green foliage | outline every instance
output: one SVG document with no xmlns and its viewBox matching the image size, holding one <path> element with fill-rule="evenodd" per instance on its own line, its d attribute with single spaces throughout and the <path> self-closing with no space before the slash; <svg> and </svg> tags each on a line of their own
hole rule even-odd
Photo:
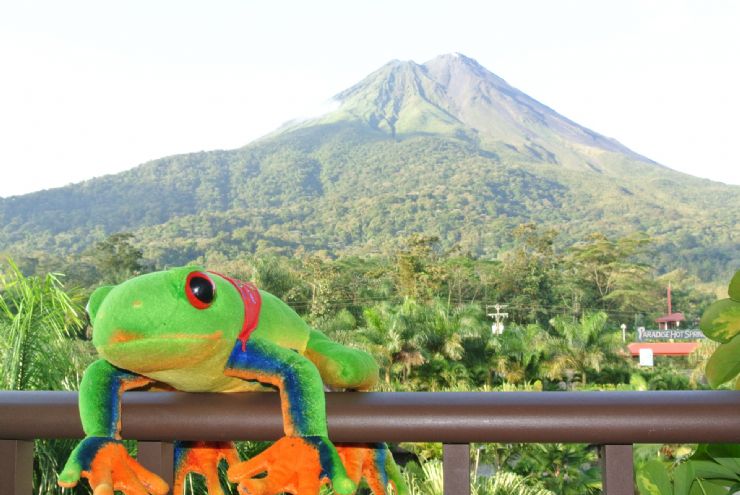
<svg viewBox="0 0 740 495">
<path fill-rule="evenodd" d="M 513 469 L 518 473 L 536 476 L 543 486 L 552 492 L 564 495 L 578 495 L 595 494 L 600 492 L 601 483 L 597 457 L 594 449 L 576 444 L 531 444 L 518 448 L 519 457 Z"/>
<path fill-rule="evenodd" d="M 513 249 L 501 255 L 502 263 L 497 279 L 498 295 L 510 302 L 514 318 L 518 321 L 543 323 L 549 311 L 556 303 L 555 286 L 559 281 L 557 269 L 559 259 L 555 255 L 553 248 L 556 232 L 552 230 L 541 232 L 535 224 L 521 224 L 513 230 L 515 242 Z"/>
<path fill-rule="evenodd" d="M 583 304 L 590 306 L 595 304 L 605 309 L 612 309 L 623 312 L 638 312 L 655 309 L 656 305 L 658 289 L 655 282 L 650 276 L 649 268 L 645 265 L 634 261 L 649 246 L 649 239 L 643 235 L 633 235 L 613 240 L 600 233 L 594 233 L 589 236 L 585 242 L 576 243 L 569 252 L 568 263 L 581 280 L 586 282 L 584 291 L 580 296 Z"/>
<path fill-rule="evenodd" d="M 555 492 L 546 489 L 539 483 L 531 477 L 527 477 L 508 471 L 500 471 L 489 477 L 479 477 L 473 480 L 470 491 L 474 495 L 554 495 Z M 403 474 L 409 489 L 409 495 L 443 495 L 443 475 L 442 462 L 437 459 L 424 461 L 421 465 L 412 462 L 405 467 Z"/>
<path fill-rule="evenodd" d="M 491 339 L 488 348 L 492 351 L 486 362 L 480 364 L 483 369 L 487 368 L 492 371 L 506 384 L 516 384 L 541 378 L 540 368 L 549 350 L 550 338 L 546 331 L 535 323 L 523 326 L 512 326 L 505 332 L 495 339 Z M 491 381 L 487 378 L 486 385 L 490 385 Z"/>
<path fill-rule="evenodd" d="M 643 468 L 636 473 L 636 481 L 640 495 L 673 495 L 672 485 L 667 471 L 663 463 L 658 460 L 652 460 L 645 464 Z"/>
<path fill-rule="evenodd" d="M 706 366 L 706 375 L 711 386 L 716 387 L 736 377 L 740 372 L 740 302 L 730 299 L 724 299 L 715 302 L 707 309 L 700 322 L 700 327 L 710 339 L 720 342 L 720 344 L 709 359 Z M 739 278 L 740 271 L 738 271 L 731 281 L 728 292 L 735 292 L 734 286 Z"/>
<path fill-rule="evenodd" d="M 174 156 L 154 161 L 118 175 L 0 201 L 0 251 L 39 258 L 63 257 L 87 252 L 113 232 L 132 232 L 140 242 L 145 257 L 159 266 L 178 265 L 216 251 L 230 258 L 257 253 L 292 255 L 301 250 L 311 253 L 323 250 L 333 255 L 364 254 L 401 250 L 412 233 L 439 238 L 438 249 L 444 252 L 456 247 L 475 257 L 498 258 L 515 244 L 513 229 L 519 224 L 532 223 L 559 231 L 555 250 L 567 249 L 596 230 L 613 239 L 631 238 L 631 242 L 610 241 L 622 254 L 634 247 L 641 232 L 655 241 L 634 251 L 652 269 L 667 273 L 681 266 L 706 282 L 727 276 L 740 262 L 740 250 L 733 228 L 739 223 L 740 197 L 736 187 L 710 183 L 624 157 L 608 174 L 607 162 L 600 165 L 602 173 L 569 169 L 500 143 L 491 151 L 473 140 L 446 135 L 418 134 L 394 137 L 356 123 L 342 122 L 290 130 L 240 149 Z M 594 290 L 609 290 L 613 307 L 637 307 L 642 300 L 632 293 L 641 274 L 614 264 L 609 270 L 619 276 L 606 287 L 600 273 L 594 277 Z M 708 198 L 725 197 L 724 209 L 715 209 Z M 598 249 L 598 242 L 593 240 L 589 249 Z"/>
<path fill-rule="evenodd" d="M 94 264 L 104 284 L 118 284 L 133 276 L 140 274 L 144 268 L 142 261 L 143 257 L 143 251 L 132 244 L 134 234 L 123 232 L 114 234 L 95 244 L 92 254 Z"/>
<path fill-rule="evenodd" d="M 557 317 L 551 321 L 553 332 L 552 344 L 556 349 L 553 356 L 546 364 L 548 378 L 565 378 L 568 384 L 576 377 L 583 384 L 587 384 L 587 376 L 591 369 L 598 373 L 605 362 L 617 360 L 616 353 L 619 347 L 619 335 L 615 332 L 606 330 L 607 315 L 602 312 L 590 314 L 584 314 L 578 322 L 566 317 Z"/>
<path fill-rule="evenodd" d="M 740 372 L 740 336 L 736 336 L 728 342 L 721 344 L 710 358 L 706 366 L 706 375 L 711 386 L 715 388 L 728 381 L 736 377 Z"/>
<path fill-rule="evenodd" d="M 647 381 L 647 389 L 652 390 L 686 390 L 690 389 L 689 378 L 674 366 L 658 365 L 651 369 L 641 370 L 642 375 Z"/>
<path fill-rule="evenodd" d="M 0 273 L 0 361 L 4 364 L 0 370 L 0 389 L 15 390 L 76 389 L 81 371 L 86 363 L 81 345 L 73 342 L 84 325 L 84 313 L 79 300 L 66 294 L 56 274 L 48 274 L 44 277 L 32 276 L 27 278 L 12 261 L 8 260 L 6 269 Z"/>
<path fill-rule="evenodd" d="M 636 477 L 641 494 L 674 495 L 708 495 L 734 493 L 740 489 L 740 444 L 699 444 L 692 458 L 673 467 L 672 472 L 673 484 L 670 483 L 669 468 L 657 460 L 651 461 Z M 710 339 L 720 342 L 706 364 L 706 374 L 710 385 L 715 388 L 735 378 L 740 372 L 740 312 L 735 311 L 735 304 L 740 304 L 731 299 L 723 299 L 712 304 L 707 310 L 701 320 L 701 328 Z M 734 295 L 734 285 L 740 274 L 739 270 L 732 279 L 729 292 Z"/>
<path fill-rule="evenodd" d="M 531 479 L 511 472 L 498 472 L 493 477 L 476 479 L 471 491 L 472 495 L 553 495 L 557 493 L 541 487 Z"/>
<path fill-rule="evenodd" d="M 91 346 L 78 338 L 84 325 L 83 310 L 78 296 L 66 294 L 57 275 L 25 276 L 12 260 L 8 260 L 6 265 L 0 267 L 0 313 L 0 389 L 11 390 L 77 390 L 83 370 L 92 358 Z M 56 474 L 63 465 L 75 442 L 70 440 L 40 440 L 35 442 L 34 487 L 36 493 L 50 493 L 60 491 L 56 485 Z"/>
<path fill-rule="evenodd" d="M 740 302 L 740 271 L 738 271 L 732 278 L 728 288 L 728 294 L 731 299 Z"/>
<path fill-rule="evenodd" d="M 434 262 L 434 247 L 439 242 L 439 238 L 435 236 L 423 236 L 416 234 L 409 237 L 407 248 L 397 254 L 397 285 L 400 296 L 421 299 L 428 299 L 438 292 L 442 281 L 442 275 L 440 267 L 436 266 Z"/>
<path fill-rule="evenodd" d="M 706 336 L 711 339 L 723 343 L 728 342 L 740 333 L 740 302 L 728 298 L 714 302 L 704 313 L 700 322 L 700 327 Z"/>
<path fill-rule="evenodd" d="M 640 495 L 709 495 L 733 493 L 740 489 L 740 446 L 736 444 L 713 444 L 709 445 L 700 445 L 689 459 L 673 464 L 669 464 L 657 459 L 650 460 L 639 469 L 636 474 L 636 480 Z"/>
</svg>

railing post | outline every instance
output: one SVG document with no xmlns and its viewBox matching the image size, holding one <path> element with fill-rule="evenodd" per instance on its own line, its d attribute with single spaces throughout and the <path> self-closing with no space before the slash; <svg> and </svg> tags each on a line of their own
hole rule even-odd
<svg viewBox="0 0 740 495">
<path fill-rule="evenodd" d="M 444 495 L 461 495 L 470 494 L 470 444 L 443 444 L 443 491 Z"/>
<path fill-rule="evenodd" d="M 170 442 L 155 442 L 139 441 L 137 459 L 141 465 L 158 475 L 170 486 L 170 490 L 172 489 L 174 477 L 174 444 Z"/>
<path fill-rule="evenodd" d="M 33 441 L 9 440 L 0 440 L 0 495 L 31 495 L 33 490 Z"/>
<path fill-rule="evenodd" d="M 632 445 L 601 445 L 600 452 L 602 473 L 603 495 L 634 495 L 634 476 L 633 449 Z"/>
</svg>

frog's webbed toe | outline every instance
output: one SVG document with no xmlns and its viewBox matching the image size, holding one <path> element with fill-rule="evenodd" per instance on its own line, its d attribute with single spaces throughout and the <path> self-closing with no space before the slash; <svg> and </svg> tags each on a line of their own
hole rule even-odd
<svg viewBox="0 0 740 495">
<path fill-rule="evenodd" d="M 339 444 L 336 448 L 350 478 L 357 484 L 364 479 L 374 495 L 408 495 L 408 489 L 390 452 L 385 444 Z"/>
<path fill-rule="evenodd" d="M 239 463 L 239 458 L 232 442 L 177 442 L 175 449 L 175 476 L 173 494 L 180 495 L 184 494 L 184 484 L 188 473 L 197 473 L 204 477 L 209 495 L 225 495 L 219 479 L 218 467 L 221 460 L 225 460 L 231 467 Z"/>
<path fill-rule="evenodd" d="M 321 486 L 331 480 L 334 491 L 342 495 L 354 493 L 355 485 L 341 470 L 336 469 L 341 462 L 336 454 L 332 455 L 329 440 L 316 437 L 283 437 L 265 451 L 253 458 L 229 468 L 228 473 L 229 480 L 239 484 L 240 492 L 250 495 L 274 495 L 282 493 L 289 493 L 303 495 L 318 495 Z"/>
<path fill-rule="evenodd" d="M 163 495 L 167 493 L 169 487 L 161 478 L 142 467 L 138 462 L 131 457 L 120 441 L 102 437 L 87 437 L 78 446 L 72 454 L 63 471 L 60 475 L 58 484 L 63 487 L 72 487 L 76 485 L 80 477 L 86 477 L 95 495 L 113 495 L 114 491 L 119 491 L 127 495 Z"/>
</svg>

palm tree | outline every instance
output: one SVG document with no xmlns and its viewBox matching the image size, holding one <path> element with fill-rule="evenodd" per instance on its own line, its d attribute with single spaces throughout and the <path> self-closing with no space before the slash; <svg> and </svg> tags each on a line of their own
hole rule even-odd
<svg viewBox="0 0 740 495">
<path fill-rule="evenodd" d="M 549 344 L 546 331 L 536 324 L 531 324 L 524 326 L 513 326 L 505 332 L 495 338 L 496 354 L 493 360 L 493 369 L 506 383 L 521 383 L 528 380 L 535 380 L 539 378 L 539 367 L 541 359 Z"/>
<path fill-rule="evenodd" d="M 83 312 L 78 299 L 65 293 L 58 277 L 50 273 L 44 277 L 26 277 L 12 261 L 8 260 L 8 269 L 0 274 L 0 360 L 3 364 L 0 370 L 0 389 L 21 390 L 57 389 L 70 390 L 77 388 L 83 370 L 93 352 L 73 336 L 83 328 Z M 56 484 L 56 474 L 76 442 L 70 440 L 62 441 L 36 441 L 35 447 L 37 460 L 34 464 L 34 482 L 36 493 L 60 493 Z"/>
<path fill-rule="evenodd" d="M 27 278 L 12 261 L 8 260 L 7 273 L 0 273 L 0 358 L 3 364 L 0 374 L 0 388 L 8 390 L 57 389 L 75 389 L 86 360 L 73 340 L 74 335 L 83 327 L 84 315 L 79 299 L 64 292 L 62 285 L 56 275 L 48 274 L 44 277 L 32 276 Z"/>
<path fill-rule="evenodd" d="M 620 345 L 618 336 L 616 332 L 607 332 L 605 328 L 607 317 L 605 312 L 584 313 L 579 321 L 575 321 L 567 317 L 557 317 L 550 321 L 554 333 L 550 340 L 554 354 L 545 364 L 547 377 L 553 379 L 576 374 L 580 375 L 581 384 L 585 385 L 587 381 L 587 375 L 590 370 L 600 371 L 602 364 L 616 358 L 616 352 Z"/>
<path fill-rule="evenodd" d="M 499 471 L 493 477 L 487 478 L 478 478 L 472 485 L 472 491 L 473 495 L 556 495 L 552 491 L 539 487 L 539 483 L 533 481 L 529 478 L 511 472 L 503 471 Z"/>
<path fill-rule="evenodd" d="M 425 365 L 431 373 L 423 377 L 428 387 L 435 388 L 440 380 L 442 371 L 449 372 L 443 382 L 453 381 L 457 388 L 467 381 L 467 371 L 463 376 L 457 368 L 453 370 L 449 364 L 459 362 L 464 354 L 463 339 L 476 335 L 481 325 L 480 308 L 474 305 L 463 306 L 450 310 L 442 301 L 434 301 L 427 303 L 420 303 L 408 297 L 402 304 L 395 306 L 385 303 L 377 305 L 365 310 L 364 315 L 366 326 L 360 333 L 366 347 L 374 356 L 383 371 L 386 384 L 390 384 L 393 373 L 397 370 L 403 383 L 408 384 L 412 374 L 412 369 Z"/>
<path fill-rule="evenodd" d="M 437 357 L 454 361 L 458 361 L 462 358 L 464 349 L 462 343 L 464 337 L 473 335 L 472 330 L 477 323 L 473 313 L 478 307 L 463 306 L 456 308 L 451 311 L 445 304 L 438 300 L 425 307 L 416 305 L 417 311 L 412 315 L 414 319 L 413 323 L 421 334 L 421 340 L 425 353 L 431 358 Z"/>
<path fill-rule="evenodd" d="M 490 389 L 495 371 L 491 364 L 499 348 L 499 343 L 496 339 L 492 337 L 490 327 L 486 324 L 481 324 L 477 331 L 474 335 L 466 337 L 463 341 L 463 361 L 469 372 L 471 380 L 477 387 L 482 387 L 487 390 Z"/>
<path fill-rule="evenodd" d="M 511 472 L 499 471 L 491 478 L 478 478 L 471 483 L 471 492 L 475 495 L 554 495 L 554 493 L 541 487 L 538 481 Z M 418 466 L 414 466 L 410 469 L 404 470 L 404 477 L 407 483 L 410 495 L 443 495 L 443 469 L 442 460 L 434 459 L 425 462 Z"/>
<path fill-rule="evenodd" d="M 688 357 L 689 365 L 693 367 L 689 377 L 689 382 L 693 389 L 702 385 L 706 385 L 705 371 L 707 362 L 714 352 L 719 347 L 720 343 L 707 339 L 703 339 L 698 346 Z"/>
<path fill-rule="evenodd" d="M 434 300 L 422 305 L 414 304 L 415 310 L 408 315 L 407 325 L 413 327 L 426 362 L 419 370 L 419 378 L 423 387 L 432 390 L 443 388 L 466 389 L 470 387 L 471 373 L 479 374 L 481 357 L 487 355 L 486 343 L 480 340 L 482 333 L 487 326 L 484 322 L 485 317 L 482 308 L 478 305 L 471 304 L 458 306 L 450 309 L 447 304 L 439 300 Z M 465 354 L 466 349 L 475 350 L 468 360 Z"/>
<path fill-rule="evenodd" d="M 409 325 L 410 317 L 416 310 L 414 302 L 408 301 L 399 307 L 394 307 L 387 303 L 374 306 L 365 310 L 364 315 L 367 324 L 359 335 L 368 351 L 374 356 L 383 373 L 385 384 L 390 386 L 393 370 L 400 367 L 403 371 L 404 379 L 408 378 L 411 368 L 423 364 L 424 360 L 418 341 L 418 335 L 413 332 L 413 326 Z"/>
<path fill-rule="evenodd" d="M 600 493 L 601 483 L 596 452 L 592 448 L 585 445 L 555 443 L 557 444 L 528 444 L 523 447 L 521 458 L 516 466 L 516 471 L 524 471 L 533 474 L 548 489 L 556 493 L 564 495 L 583 495 Z"/>
</svg>

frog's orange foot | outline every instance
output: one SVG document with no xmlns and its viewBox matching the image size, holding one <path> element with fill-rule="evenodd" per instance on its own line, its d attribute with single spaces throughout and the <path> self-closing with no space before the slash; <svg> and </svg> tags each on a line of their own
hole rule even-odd
<svg viewBox="0 0 740 495">
<path fill-rule="evenodd" d="M 284 493 L 296 495 L 318 495 L 321 486 L 331 480 L 335 492 L 339 494 L 350 494 L 354 492 L 355 486 L 346 476 L 342 467 L 331 465 L 341 463 L 329 441 L 320 437 L 283 437 L 265 451 L 251 459 L 229 468 L 228 473 L 229 480 L 238 484 L 239 491 L 245 495 L 274 495 Z M 254 477 L 259 475 L 265 475 L 259 479 Z"/>
<path fill-rule="evenodd" d="M 225 495 L 219 479 L 218 467 L 221 460 L 225 460 L 230 466 L 235 465 L 240 461 L 232 442 L 177 442 L 175 454 L 175 476 L 173 494 L 180 495 L 184 494 L 184 482 L 189 473 L 197 473 L 204 477 L 209 495 Z"/>
<path fill-rule="evenodd" d="M 353 444 L 351 445 L 337 445 L 337 451 L 351 480 L 358 485 L 363 478 L 374 495 L 406 495 L 408 490 L 388 449 L 384 444 Z"/>
<path fill-rule="evenodd" d="M 64 470 L 60 475 L 58 484 L 63 487 L 71 487 L 76 485 L 80 477 L 87 478 L 93 491 L 94 495 L 113 495 L 116 490 L 128 495 L 165 495 L 168 491 L 168 485 L 161 478 L 142 467 L 137 461 L 130 457 L 125 447 L 118 441 L 111 439 L 99 437 L 87 437 L 72 454 Z"/>
</svg>

